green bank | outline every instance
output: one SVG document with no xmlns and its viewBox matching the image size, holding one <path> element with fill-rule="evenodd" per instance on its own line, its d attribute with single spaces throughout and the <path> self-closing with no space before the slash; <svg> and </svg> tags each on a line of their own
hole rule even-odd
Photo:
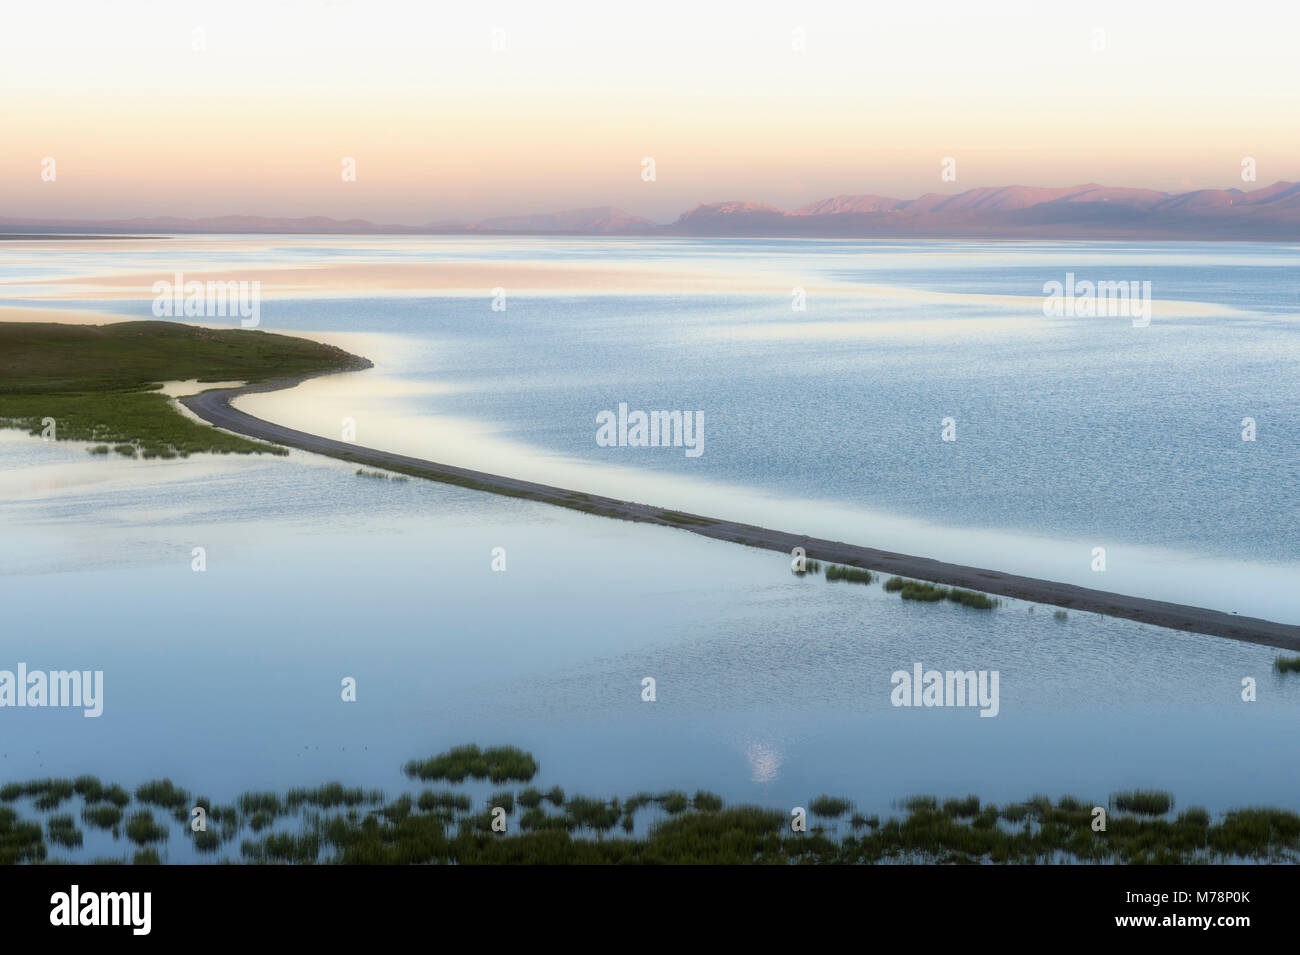
<svg viewBox="0 0 1300 955">
<path fill-rule="evenodd" d="M 290 336 L 245 329 L 209 329 L 169 322 L 141 321 L 97 326 L 44 323 L 0 323 L 0 426 L 19 428 L 34 435 L 96 443 L 93 453 L 156 458 L 184 457 L 196 453 L 287 453 L 283 448 L 216 430 L 184 416 L 159 389 L 163 382 L 179 380 L 255 382 L 307 376 L 370 367 L 370 362 L 332 346 Z"/>
</svg>

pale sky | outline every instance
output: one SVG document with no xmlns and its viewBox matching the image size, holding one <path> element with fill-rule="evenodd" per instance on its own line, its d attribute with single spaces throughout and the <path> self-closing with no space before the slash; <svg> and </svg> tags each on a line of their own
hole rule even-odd
<svg viewBox="0 0 1300 955">
<path fill-rule="evenodd" d="M 901 197 L 1015 183 L 1056 187 L 1086 182 L 1165 189 L 1253 187 L 1300 177 L 1299 3 L 1289 2 L 849 2 L 438 3 L 388 0 L 71 0 L 57 4 L 6 2 L 0 29 L 0 216 L 89 217 L 316 214 L 409 224 L 608 205 L 663 222 L 700 202 L 747 198 L 789 208 L 839 193 L 875 193 Z M 1241 161 L 1249 155 L 1258 163 L 1258 184 L 1241 182 Z M 942 158 L 956 158 L 957 182 L 940 181 Z M 343 157 L 356 159 L 356 182 L 341 179 Z M 656 181 L 642 180 L 642 158 L 655 158 Z M 42 181 L 44 158 L 54 158 L 55 181 Z"/>
</svg>

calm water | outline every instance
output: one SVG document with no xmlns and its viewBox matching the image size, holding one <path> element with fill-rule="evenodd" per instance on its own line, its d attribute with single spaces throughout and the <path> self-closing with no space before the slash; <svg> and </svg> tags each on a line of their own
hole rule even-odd
<svg viewBox="0 0 1300 955">
<path fill-rule="evenodd" d="M 1300 805 L 1300 682 L 1271 672 L 1275 651 L 1072 613 L 1064 623 L 1014 600 L 992 613 L 904 603 L 873 588 L 793 578 L 782 556 L 430 484 L 366 481 L 344 465 L 296 453 L 287 460 L 91 461 L 82 449 L 0 431 L 0 595 L 11 623 L 0 637 L 0 667 L 104 669 L 106 712 L 3 710 L 0 779 L 92 772 L 129 785 L 163 775 L 221 801 L 246 790 L 339 781 L 399 791 L 402 762 L 471 740 L 522 745 L 541 761 L 540 783 L 601 796 L 678 787 L 786 807 L 830 791 L 875 812 L 916 791 L 1015 800 L 1039 791 L 1095 798 L 1132 786 L 1170 788 L 1181 806 Z M 1090 585 L 1140 590 L 1282 619 L 1297 619 L 1297 461 L 1293 249 L 1284 247 L 731 242 L 285 241 L 272 258 L 284 261 L 605 260 L 746 272 L 757 288 L 720 293 L 510 295 L 506 312 L 491 312 L 489 292 L 404 296 L 378 292 L 264 300 L 262 328 L 338 335 L 379 367 L 247 403 L 270 416 L 331 429 L 351 410 L 361 442 L 575 481 L 571 485 L 771 523 L 1010 569 L 1046 567 Z M 1177 301 L 1142 329 L 1124 319 L 1044 319 L 1037 295 L 1068 270 L 1082 277 L 1151 279 L 1155 298 Z M 918 662 L 939 669 L 998 669 L 1001 713 L 891 707 L 890 674 Z M 597 447 L 594 414 L 618 405 L 704 411 L 706 452 Z M 0 279 L 267 261 L 267 251 L 82 254 L 0 258 Z M 145 318 L 148 300 L 77 302 Z M 809 289 L 807 312 L 791 312 L 792 274 Z M 1090 547 L 1108 547 L 1108 577 L 1089 571 Z M 358 702 L 339 701 L 342 677 L 358 679 Z M 207 548 L 208 572 L 190 571 L 191 547 Z M 1259 681 L 1258 703 L 1239 700 L 1245 676 Z M 640 701 L 642 677 L 658 680 L 658 702 Z M 942 417 L 957 419 L 958 441 L 939 441 Z M 506 547 L 508 571 L 491 572 L 491 548 Z M 1242 442 L 1240 420 L 1256 418 L 1258 440 Z"/>
</svg>

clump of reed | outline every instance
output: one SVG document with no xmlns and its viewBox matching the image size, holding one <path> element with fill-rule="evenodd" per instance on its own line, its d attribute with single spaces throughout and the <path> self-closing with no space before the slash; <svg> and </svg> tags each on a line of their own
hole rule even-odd
<svg viewBox="0 0 1300 955">
<path fill-rule="evenodd" d="M 360 788 L 345 788 L 340 782 L 332 782 L 313 789 L 297 788 L 289 791 L 284 803 L 285 811 L 291 812 L 304 805 L 325 809 L 341 806 L 355 807 L 370 804 L 378 804 L 384 800 L 383 792 L 375 790 L 367 791 Z"/>
<path fill-rule="evenodd" d="M 1053 614 L 1055 620 L 1062 623 L 1068 619 L 1068 612 L 1063 609 L 1056 609 Z"/>
<path fill-rule="evenodd" d="M 495 793 L 489 797 L 488 805 L 492 807 L 499 807 L 504 809 L 507 815 L 513 814 L 515 805 L 515 794 L 509 790 Z"/>
<path fill-rule="evenodd" d="M 601 832 L 611 829 L 619 820 L 620 810 L 616 800 L 612 802 L 574 795 L 565 803 L 565 812 L 577 827 L 590 829 Z"/>
<path fill-rule="evenodd" d="M 256 863 L 295 863 L 299 864 L 315 862 L 320 854 L 321 842 L 319 835 L 313 831 L 301 834 L 283 833 L 273 833 L 260 840 L 246 840 L 241 845 L 241 853 L 248 861 Z"/>
<path fill-rule="evenodd" d="M 843 798 L 821 795 L 809 802 L 809 809 L 813 815 L 824 818 L 838 818 L 845 815 L 852 808 L 850 802 Z"/>
<path fill-rule="evenodd" d="M 843 581 L 866 584 L 870 584 L 874 578 L 870 571 L 860 568 L 835 564 L 831 564 L 826 567 L 825 576 L 828 581 Z"/>
<path fill-rule="evenodd" d="M 47 821 L 47 830 L 50 841 L 67 848 L 77 848 L 83 844 L 83 834 L 76 826 L 72 816 L 64 814 L 50 817 Z"/>
<path fill-rule="evenodd" d="M 1111 796 L 1110 805 L 1119 811 L 1151 816 L 1159 816 L 1167 814 L 1173 808 L 1173 797 L 1169 792 L 1154 790 L 1136 790 L 1132 791 L 1116 793 Z"/>
<path fill-rule="evenodd" d="M 409 761 L 405 768 L 406 775 L 424 780 L 443 779 L 458 783 L 467 778 L 488 779 L 495 783 L 531 780 L 537 771 L 537 764 L 531 755 L 513 747 L 496 747 L 483 750 L 474 744 L 454 748 L 430 759 Z"/>
<path fill-rule="evenodd" d="M 118 826 L 122 818 L 122 811 L 120 807 L 111 804 L 107 805 L 92 805 L 84 807 L 82 811 L 82 820 L 88 824 L 104 830 L 112 830 Z"/>
<path fill-rule="evenodd" d="M 677 791 L 670 791 L 655 798 L 659 805 L 670 815 L 676 815 L 686 810 L 689 804 L 689 801 L 685 793 Z"/>
<path fill-rule="evenodd" d="M 204 830 L 192 833 L 193 843 L 197 852 L 206 854 L 217 851 L 220 847 L 222 840 L 221 834 L 215 830 Z"/>
<path fill-rule="evenodd" d="M 721 810 L 723 806 L 723 799 L 715 794 L 705 791 L 697 791 L 692 800 L 692 806 L 696 811 L 711 812 L 716 812 Z"/>
<path fill-rule="evenodd" d="M 1279 673 L 1300 672 L 1300 656 L 1289 657 L 1279 656 L 1274 660 L 1274 669 Z"/>
<path fill-rule="evenodd" d="M 909 580 L 894 575 L 883 584 L 885 592 L 900 593 L 902 599 L 923 602 L 937 602 L 945 600 L 973 609 L 990 610 L 999 605 L 997 601 L 982 593 L 955 588 L 948 588 L 925 582 Z"/>
<path fill-rule="evenodd" d="M 169 836 L 169 831 L 166 827 L 156 824 L 150 810 L 140 810 L 132 815 L 128 820 L 125 829 L 127 837 L 132 841 L 142 846 L 148 843 L 165 841 Z"/>
<path fill-rule="evenodd" d="M 471 800 L 465 793 L 424 791 L 418 800 L 406 793 L 386 804 L 382 794 L 330 784 L 288 796 L 251 792 L 241 799 L 252 814 L 198 800 L 221 830 L 191 833 L 196 852 L 214 853 L 249 825 L 256 832 L 292 803 L 299 815 L 291 831 L 265 831 L 240 843 L 241 859 L 251 863 L 452 864 L 542 864 L 913 863 L 920 862 L 1020 864 L 1069 862 L 1141 864 L 1177 864 L 1249 860 L 1300 863 L 1300 815 L 1277 808 L 1229 811 L 1217 824 L 1203 807 L 1191 807 L 1172 819 L 1173 797 L 1166 792 L 1139 790 L 1112 795 L 1110 805 L 1117 810 L 1102 834 L 1091 829 L 1093 803 L 1068 795 L 1054 801 L 1044 794 L 1000 807 L 969 796 L 942 799 L 923 794 L 900 801 L 901 814 L 885 819 L 853 812 L 843 833 L 817 826 L 800 833 L 791 832 L 786 812 L 750 806 L 724 808 L 720 797 L 700 789 L 689 800 L 683 792 L 639 793 L 624 800 L 574 796 L 566 801 L 562 789 L 495 792 L 486 802 L 510 809 L 516 799 L 524 812 L 505 834 L 491 830 L 491 810 L 470 813 Z M 79 833 L 71 815 L 53 816 L 46 826 L 21 820 L 15 807 L 0 804 L 0 862 L 40 862 L 46 859 L 46 844 L 77 848 Z M 106 796 L 113 790 L 90 776 L 70 782 L 75 793 L 89 799 L 82 818 L 118 838 L 122 809 Z M 139 847 L 135 862 L 154 865 L 161 860 L 152 845 L 166 841 L 169 832 L 144 808 L 126 820 L 125 835 Z M 42 780 L 0 787 L 6 801 L 65 792 L 67 780 Z M 842 819 L 852 808 L 848 800 L 823 795 L 810 803 L 812 814 L 822 819 Z M 141 801 L 176 802 L 179 786 L 146 783 Z M 636 836 L 635 813 L 654 803 L 666 814 Z M 358 807 L 376 798 L 383 807 L 366 811 Z M 563 810 L 549 813 L 547 800 Z M 608 835 L 619 824 L 624 833 Z"/>
<path fill-rule="evenodd" d="M 437 792 L 430 790 L 425 790 L 419 797 L 417 805 L 420 811 L 427 812 L 442 809 L 456 811 L 468 811 L 472 804 L 470 797 L 466 794 L 447 791 Z M 519 800 L 523 803 L 523 794 Z"/>
<path fill-rule="evenodd" d="M 190 793 L 183 789 L 176 787 L 169 778 L 145 783 L 137 788 L 135 795 L 137 801 L 142 804 L 156 806 L 160 808 L 176 810 L 188 808 L 191 797 Z"/>
<path fill-rule="evenodd" d="M 72 797 L 76 791 L 74 781 L 63 779 L 46 778 L 22 783 L 10 783 L 0 788 L 0 801 L 10 802 L 23 798 L 32 798 L 34 807 L 42 811 L 56 809 L 64 800 Z"/>
</svg>

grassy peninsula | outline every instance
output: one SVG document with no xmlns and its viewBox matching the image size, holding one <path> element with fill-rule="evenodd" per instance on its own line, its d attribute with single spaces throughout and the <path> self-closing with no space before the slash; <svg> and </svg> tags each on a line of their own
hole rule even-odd
<svg viewBox="0 0 1300 955">
<path fill-rule="evenodd" d="M 45 323 L 0 323 L 0 426 L 19 428 L 38 436 L 45 432 L 47 419 L 53 419 L 55 439 L 97 442 L 96 454 L 112 451 L 130 457 L 169 458 L 198 453 L 287 453 L 284 449 L 198 424 L 178 411 L 167 396 L 158 391 L 162 382 L 179 380 L 256 382 L 368 367 L 370 362 L 331 346 L 296 337 L 242 329 L 210 329 L 163 321 L 137 321 L 98 326 Z"/>
</svg>

